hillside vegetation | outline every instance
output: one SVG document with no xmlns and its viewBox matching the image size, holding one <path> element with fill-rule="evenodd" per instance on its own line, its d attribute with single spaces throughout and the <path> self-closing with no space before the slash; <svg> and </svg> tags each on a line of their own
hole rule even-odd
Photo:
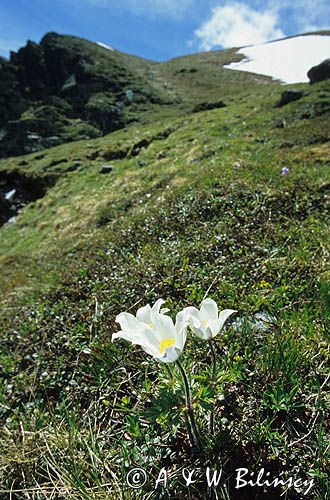
<svg viewBox="0 0 330 500">
<path fill-rule="evenodd" d="M 102 130 L 86 139 L 67 142 L 21 156 L 8 156 L 0 161 L 1 191 L 16 188 L 20 210 L 12 224 L 7 222 L 12 213 L 4 211 L 0 229 L 1 313 L 0 498 L 68 498 L 72 499 L 195 498 L 249 499 L 257 493 L 251 487 L 236 491 L 233 474 L 237 466 L 256 471 L 263 467 L 275 477 L 283 471 L 296 477 L 314 478 L 316 484 L 306 497 L 300 488 L 288 490 L 283 498 L 328 499 L 329 423 L 328 415 L 329 317 L 329 132 L 330 82 L 285 86 L 261 76 L 222 69 L 237 57 L 234 50 L 199 54 L 157 64 L 98 47 L 75 38 L 56 39 L 57 46 L 69 42 L 69 49 L 79 47 L 77 60 L 93 56 L 121 59 L 122 83 L 118 95 L 131 87 L 138 99 L 127 106 L 127 122 L 117 131 Z M 141 306 L 163 297 L 172 315 L 188 304 L 196 306 L 208 295 L 222 307 L 236 309 L 238 313 L 215 340 L 218 361 L 215 385 L 208 389 L 210 374 L 208 346 L 189 337 L 182 359 L 191 383 L 194 407 L 205 443 L 204 453 L 192 455 L 183 417 L 184 407 L 179 382 L 170 379 L 165 367 L 125 341 L 112 343 L 110 335 L 119 329 L 114 317 L 123 311 L 135 312 Z M 206 464 L 224 471 L 225 484 L 215 492 L 206 487 L 203 477 L 186 489 L 181 474 L 183 466 L 203 470 Z M 140 491 L 128 488 L 124 478 L 132 467 L 144 467 L 150 478 Z M 216 438 L 208 437 L 205 411 L 216 409 Z M 301 90 L 302 97 L 284 106 L 278 106 L 283 90 Z M 154 492 L 155 480 L 164 466 L 172 478 L 167 487 Z M 258 498 L 279 499 L 280 490 L 259 488 Z M 35 113 L 39 105 L 25 95 L 25 113 Z M 102 71 L 111 80 L 111 65 L 104 60 Z M 100 174 L 102 166 L 113 166 L 111 173 Z M 72 116 L 64 127 L 70 127 L 77 118 Z"/>
</svg>

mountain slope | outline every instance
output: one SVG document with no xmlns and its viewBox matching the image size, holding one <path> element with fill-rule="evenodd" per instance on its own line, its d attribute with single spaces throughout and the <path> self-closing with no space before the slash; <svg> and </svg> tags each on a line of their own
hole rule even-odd
<svg viewBox="0 0 330 500">
<path fill-rule="evenodd" d="M 30 42 L 16 53 L 12 53 L 10 61 L 2 60 L 0 70 L 0 84 L 4 89 L 0 103 L 0 127 L 3 127 L 0 145 L 0 155 L 5 156 L 35 151 L 67 141 L 100 136 L 122 127 L 137 119 L 147 105 L 149 109 L 158 104 L 166 104 L 168 97 L 153 86 L 142 74 L 141 68 L 148 68 L 152 63 L 138 58 L 103 48 L 98 45 L 76 37 L 65 36 L 49 33 L 38 44 Z M 129 99 L 126 94 L 128 90 L 134 92 Z"/>
<path fill-rule="evenodd" d="M 223 472 L 223 485 L 216 490 L 218 498 L 246 500 L 254 496 L 266 500 L 285 494 L 288 500 L 302 498 L 302 488 L 235 488 L 235 469 L 245 467 L 254 472 L 264 468 L 274 477 L 293 476 L 316 481 L 306 500 L 324 500 L 329 490 L 329 426 L 326 418 L 328 373 L 329 273 L 327 263 L 329 243 L 330 81 L 284 86 L 268 78 L 221 68 L 235 56 L 232 51 L 195 55 L 160 64 L 122 56 L 142 81 L 149 72 L 153 92 L 164 94 L 178 104 L 155 104 L 154 111 L 141 109 L 140 121 L 101 137 L 67 143 L 29 154 L 0 160 L 0 192 L 6 215 L 0 228 L 0 471 L 1 495 L 18 498 L 129 499 L 188 498 L 204 499 L 211 495 L 203 475 L 206 463 Z M 189 304 L 197 307 L 207 294 L 221 307 L 239 311 L 214 342 L 217 359 L 216 377 L 212 386 L 208 343 L 189 336 L 181 358 L 191 383 L 194 409 L 205 447 L 201 456 L 191 449 L 185 426 L 185 403 L 174 366 L 175 379 L 136 346 L 111 342 L 112 333 L 119 330 L 115 315 L 123 311 L 134 313 L 142 305 L 164 298 L 172 316 Z M 137 494 L 126 486 L 127 471 L 137 467 L 145 468 L 149 479 Z M 170 478 L 166 491 L 155 490 L 155 479 L 164 466 Z M 181 476 L 182 468 L 195 469 L 197 482 L 186 488 Z M 216 436 L 208 434 L 209 409 L 215 410 Z"/>
<path fill-rule="evenodd" d="M 272 76 L 272 71 L 265 68 L 264 61 L 269 59 L 274 73 L 274 58 L 268 51 L 278 51 L 283 44 L 291 60 L 284 65 L 292 69 L 301 58 L 287 51 L 287 45 L 298 44 L 303 40 L 310 49 L 310 59 L 304 63 L 303 74 L 323 57 L 315 45 L 321 39 L 322 50 L 326 50 L 323 42 L 329 40 L 328 36 L 316 36 L 296 37 L 258 47 L 251 47 L 237 51 L 233 49 L 196 54 L 175 59 L 162 63 L 157 63 L 109 49 L 100 43 L 93 43 L 77 37 L 47 33 L 39 44 L 29 41 L 26 46 L 11 55 L 10 61 L 0 59 L 0 157 L 5 157 L 39 151 L 65 142 L 98 137 L 136 122 L 147 123 L 161 116 L 180 116 L 207 102 L 214 103 L 233 98 L 252 90 L 254 85 L 271 84 L 271 79 L 261 75 L 240 72 L 235 74 L 226 68 L 267 73 Z M 261 52 L 262 62 L 246 61 L 243 54 Z"/>
<path fill-rule="evenodd" d="M 34 152 L 69 141 L 94 138 L 127 126 L 133 122 L 153 122 L 160 114 L 175 116 L 188 112 L 201 101 L 218 100 L 229 97 L 233 93 L 247 91 L 255 84 L 266 82 L 264 78 L 255 76 L 240 78 L 223 69 L 223 64 L 237 60 L 233 50 L 214 53 L 189 56 L 164 63 L 156 63 L 113 50 L 77 37 L 47 33 L 39 44 L 29 41 L 26 46 L 11 55 L 10 61 L 0 60 L 0 158 Z"/>
</svg>

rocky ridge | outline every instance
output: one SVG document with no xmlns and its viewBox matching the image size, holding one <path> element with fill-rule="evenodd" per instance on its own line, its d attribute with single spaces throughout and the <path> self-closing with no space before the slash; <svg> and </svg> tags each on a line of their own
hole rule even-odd
<svg viewBox="0 0 330 500">
<path fill-rule="evenodd" d="M 34 152 L 72 140 L 95 138 L 124 127 L 132 121 L 137 120 L 142 108 L 147 104 L 164 104 L 167 100 L 157 92 L 135 67 L 126 55 L 108 50 L 98 45 L 79 38 L 48 33 L 39 44 L 30 41 L 16 53 L 12 52 L 9 60 L 0 58 L 0 158 Z"/>
</svg>

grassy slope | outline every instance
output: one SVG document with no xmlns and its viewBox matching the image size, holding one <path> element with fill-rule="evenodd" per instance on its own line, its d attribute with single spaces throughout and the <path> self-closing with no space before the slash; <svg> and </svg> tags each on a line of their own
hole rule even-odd
<svg viewBox="0 0 330 500">
<path fill-rule="evenodd" d="M 27 157 L 26 171 L 42 174 L 54 173 L 59 176 L 56 186 L 42 199 L 25 208 L 16 224 L 1 228 L 1 283 L 3 314 L 3 374 L 1 467 L 5 488 L 48 487 L 74 498 L 119 498 L 127 465 L 144 464 L 155 475 L 165 462 L 172 471 L 190 459 L 182 421 L 171 420 L 165 411 L 178 391 L 157 378 L 160 369 L 127 344 L 110 344 L 116 313 L 163 296 L 173 312 L 187 304 L 198 305 L 206 291 L 224 307 L 234 307 L 245 318 L 263 310 L 276 318 L 267 332 L 253 330 L 247 323 L 237 334 L 231 328 L 216 342 L 220 356 L 216 392 L 225 394 L 224 402 L 217 401 L 217 419 L 221 432 L 209 451 L 212 463 L 231 471 L 248 463 L 256 469 L 267 464 L 269 471 L 292 470 L 298 475 L 312 470 L 319 482 L 311 498 L 324 498 L 326 487 L 325 383 L 328 358 L 326 330 L 327 314 L 327 214 L 329 114 L 317 114 L 321 102 L 329 102 L 329 84 L 296 86 L 305 90 L 305 98 L 282 108 L 273 109 L 284 87 L 258 84 L 251 93 L 252 76 L 248 86 L 238 77 L 236 95 L 228 91 L 227 83 L 238 73 L 221 70 L 228 82 L 214 91 L 214 99 L 228 98 L 227 108 L 190 115 L 183 113 L 194 103 L 204 100 L 203 83 L 194 72 L 180 84 L 182 64 L 188 66 L 197 64 L 190 58 L 168 62 L 156 69 L 155 81 L 171 84 L 183 103 L 177 117 L 159 115 L 158 123 L 136 125 L 103 138 L 63 145 L 45 152 L 44 158 Z M 210 403 L 204 387 L 207 370 L 202 362 L 208 352 L 190 340 L 184 360 L 194 384 L 197 409 Z M 113 162 L 115 172 L 108 176 L 98 174 L 99 164 Z M 150 145 L 132 157 L 135 144 L 154 138 Z M 0 162 L 0 168 L 17 169 L 19 158 Z M 171 494 L 187 494 L 179 481 L 173 481 Z M 64 172 L 76 158 L 82 162 L 78 172 Z M 291 174 L 281 178 L 281 167 L 288 166 Z M 212 78 L 212 65 L 207 63 L 208 78 Z M 187 82 L 194 77 L 189 98 Z M 220 424 L 220 417 L 226 417 L 229 424 Z M 152 424 L 151 415 L 157 415 L 157 424 Z M 146 166 L 138 166 L 138 160 L 145 160 Z M 289 447 L 302 436 L 300 444 Z M 238 498 L 233 489 L 229 498 Z M 46 293 L 47 285 L 55 285 Z"/>
</svg>

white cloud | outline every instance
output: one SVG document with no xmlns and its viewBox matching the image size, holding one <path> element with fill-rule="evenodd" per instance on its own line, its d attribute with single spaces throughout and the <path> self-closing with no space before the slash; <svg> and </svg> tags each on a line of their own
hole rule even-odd
<svg viewBox="0 0 330 500">
<path fill-rule="evenodd" d="M 329 29 L 330 17 L 330 4 L 328 0 L 278 0 L 275 2 L 272 0 L 267 0 L 267 5 L 279 14 L 284 20 L 289 17 L 291 22 L 293 22 L 297 28 L 301 33 L 314 30 Z"/>
<path fill-rule="evenodd" d="M 263 12 L 257 11 L 242 3 L 236 2 L 231 2 L 224 6 L 218 6 L 213 9 L 211 18 L 202 25 L 195 33 L 200 40 L 200 49 L 205 50 L 209 50 L 216 46 L 231 47 L 244 46 L 263 42 L 280 38 L 284 36 L 282 30 L 277 28 L 278 18 L 274 11 L 268 10 Z"/>
</svg>

